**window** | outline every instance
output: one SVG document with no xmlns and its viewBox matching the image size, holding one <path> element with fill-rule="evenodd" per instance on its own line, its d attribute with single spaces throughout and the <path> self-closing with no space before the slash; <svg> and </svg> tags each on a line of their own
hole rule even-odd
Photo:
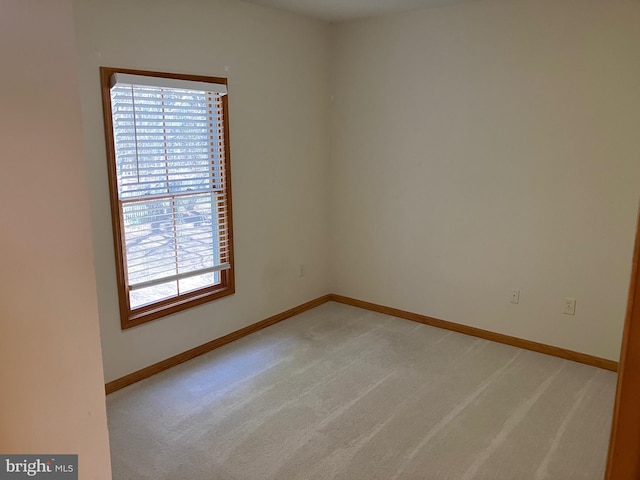
<svg viewBox="0 0 640 480">
<path fill-rule="evenodd" d="M 233 293 L 234 287 L 226 79 L 109 68 L 101 67 L 101 76 L 111 203 L 122 329 L 127 328 Z"/>
</svg>

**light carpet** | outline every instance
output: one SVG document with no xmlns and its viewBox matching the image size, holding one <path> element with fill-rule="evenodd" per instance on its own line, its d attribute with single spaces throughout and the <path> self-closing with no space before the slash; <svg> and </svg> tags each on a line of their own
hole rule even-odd
<svg viewBox="0 0 640 480">
<path fill-rule="evenodd" d="M 603 479 L 615 389 L 616 374 L 604 370 L 340 304 L 330 302 L 107 396 L 113 475 L 114 480 L 170 479 L 208 480 L 291 479 L 400 480 L 417 479 L 565 480 Z"/>
</svg>

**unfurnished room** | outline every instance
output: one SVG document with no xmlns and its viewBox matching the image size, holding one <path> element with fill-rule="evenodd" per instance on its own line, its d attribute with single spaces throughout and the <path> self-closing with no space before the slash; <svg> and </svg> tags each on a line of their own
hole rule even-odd
<svg viewBox="0 0 640 480">
<path fill-rule="evenodd" d="M 371 480 L 628 480 L 640 478 L 640 241 L 638 222 L 640 189 L 640 0 L 0 0 L 0 61 L 4 75 L 0 94 L 2 261 L 0 297 L 0 478 L 32 478 L 51 473 L 67 479 L 165 480 Z"/>
</svg>

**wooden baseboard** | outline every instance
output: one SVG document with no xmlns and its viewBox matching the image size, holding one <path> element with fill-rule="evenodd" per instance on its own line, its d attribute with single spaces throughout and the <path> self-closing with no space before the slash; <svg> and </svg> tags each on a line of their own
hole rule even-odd
<svg viewBox="0 0 640 480">
<path fill-rule="evenodd" d="M 493 332 L 473 327 L 455 323 L 390 307 L 380 305 L 340 295 L 330 294 L 330 300 L 341 303 L 425 324 L 492 341 L 562 358 L 616 372 L 618 368 L 618 362 L 536 342 Z"/>
<path fill-rule="evenodd" d="M 206 343 L 122 377 L 107 383 L 105 386 L 106 395 L 125 387 L 201 355 L 269 326 L 288 318 L 318 306 L 330 300 L 331 295 L 325 295 L 315 299 L 233 332 L 229 334 Z"/>
<path fill-rule="evenodd" d="M 164 360 L 107 383 L 105 387 L 106 395 L 201 355 L 269 326 L 308 310 L 316 307 L 328 301 L 333 301 L 369 310 L 476 337 L 566 359 L 596 367 L 616 372 L 618 368 L 618 362 L 532 341 L 493 332 L 398 309 L 335 294 L 327 294 L 278 314 Z"/>
</svg>

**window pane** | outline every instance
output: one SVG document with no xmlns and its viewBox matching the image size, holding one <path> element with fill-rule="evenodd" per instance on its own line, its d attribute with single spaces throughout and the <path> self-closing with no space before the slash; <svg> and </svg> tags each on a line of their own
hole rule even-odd
<svg viewBox="0 0 640 480">
<path fill-rule="evenodd" d="M 136 290 L 130 291 L 130 304 L 132 309 L 140 308 L 140 307 L 154 303 L 158 301 L 173 297 L 178 295 L 178 286 L 176 281 L 172 281 L 164 284 L 157 285 Z"/>
<path fill-rule="evenodd" d="M 123 211 L 128 277 L 129 285 L 134 285 L 167 277 L 176 274 L 176 263 L 175 259 L 176 241 L 174 226 L 175 213 L 170 198 L 123 204 Z"/>
<path fill-rule="evenodd" d="M 112 103 L 114 111 L 114 130 L 118 168 L 119 193 L 121 198 L 160 194 L 169 192 L 176 193 L 211 188 L 220 174 L 220 163 L 214 160 L 220 153 L 218 144 L 211 141 L 219 136 L 218 129 L 219 105 L 205 92 L 166 88 L 124 85 L 117 85 L 112 88 Z"/>
<path fill-rule="evenodd" d="M 177 253 L 177 267 L 180 274 L 213 267 L 221 262 L 217 261 L 216 249 L 217 239 L 215 233 L 217 226 L 212 223 L 212 194 L 177 197 L 176 202 L 178 221 L 176 228 L 176 234 L 178 246 Z"/>
<path fill-rule="evenodd" d="M 206 287 L 211 285 L 220 283 L 220 272 L 212 272 L 204 274 L 179 280 L 179 285 L 180 293 L 187 293 L 191 291 Z"/>
</svg>

